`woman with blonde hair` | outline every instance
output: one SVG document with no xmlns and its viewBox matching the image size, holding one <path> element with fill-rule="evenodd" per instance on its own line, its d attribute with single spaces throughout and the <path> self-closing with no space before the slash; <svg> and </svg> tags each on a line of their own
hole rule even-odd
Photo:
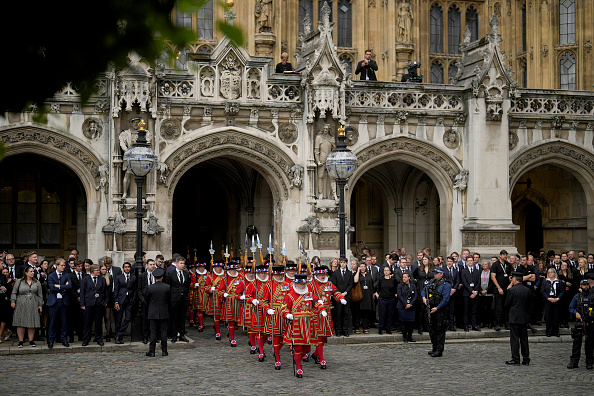
<svg viewBox="0 0 594 396">
<path fill-rule="evenodd" d="M 565 286 L 563 282 L 558 279 L 556 270 L 552 267 L 547 270 L 547 278 L 543 281 L 541 294 L 545 302 L 545 304 L 546 337 L 554 336 L 559 337 L 559 315 L 560 303 L 559 303 L 565 292 Z"/>
<path fill-rule="evenodd" d="M 114 303 L 113 294 L 113 279 L 111 274 L 109 274 L 106 265 L 102 264 L 100 267 L 100 274 L 106 281 L 108 295 L 107 300 L 107 304 L 104 313 L 104 321 L 106 330 L 106 334 L 105 341 L 110 343 L 112 334 L 111 328 L 112 316 L 111 314 Z"/>
</svg>

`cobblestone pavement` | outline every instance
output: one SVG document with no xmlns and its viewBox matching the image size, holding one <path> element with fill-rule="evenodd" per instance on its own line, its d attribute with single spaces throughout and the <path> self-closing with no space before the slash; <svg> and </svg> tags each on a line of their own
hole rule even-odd
<svg viewBox="0 0 594 396">
<path fill-rule="evenodd" d="M 3 374 L 0 378 L 0 388 L 3 395 L 33 395 L 40 392 L 53 395 L 72 394 L 110 395 L 115 394 L 203 394 L 214 395 L 245 394 L 293 394 L 311 392 L 327 394 L 488 394 L 501 394 L 528 390 L 532 394 L 590 394 L 594 381 L 594 371 L 587 371 L 583 361 L 578 369 L 570 370 L 566 369 L 571 348 L 570 342 L 535 342 L 530 345 L 532 362 L 530 366 L 506 366 L 505 361 L 510 359 L 509 344 L 504 342 L 453 341 L 446 344 L 445 355 L 440 358 L 432 358 L 426 354 L 430 347 L 425 341 L 412 344 L 390 343 L 330 345 L 324 350 L 329 369 L 323 371 L 311 361 L 304 364 L 304 379 L 297 379 L 292 374 L 292 367 L 287 346 L 282 350 L 283 368 L 279 371 L 274 371 L 271 347 L 266 344 L 267 357 L 265 362 L 259 363 L 256 355 L 250 355 L 246 336 L 239 333 L 237 348 L 231 348 L 226 340 L 215 342 L 212 328 L 207 328 L 202 334 L 191 328 L 189 335 L 194 341 L 192 349 L 170 349 L 169 357 L 148 358 L 144 354 L 146 346 L 136 351 L 100 352 L 88 349 L 84 352 L 60 353 L 0 356 L 0 364 Z"/>
</svg>

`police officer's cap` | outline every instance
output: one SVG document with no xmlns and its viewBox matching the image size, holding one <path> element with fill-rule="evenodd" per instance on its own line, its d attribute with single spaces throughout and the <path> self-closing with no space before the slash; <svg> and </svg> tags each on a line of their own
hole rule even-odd
<svg viewBox="0 0 594 396">
<path fill-rule="evenodd" d="M 511 275 L 514 277 L 519 278 L 521 279 L 519 280 L 522 280 L 524 275 L 522 272 L 517 271 L 513 271 Z"/>
<path fill-rule="evenodd" d="M 588 272 L 587 275 L 588 280 L 594 280 L 594 272 Z"/>
<path fill-rule="evenodd" d="M 153 276 L 156 278 L 160 278 L 164 276 L 165 272 L 162 268 L 158 267 L 153 272 Z"/>
<path fill-rule="evenodd" d="M 581 280 L 580 283 L 581 284 L 589 284 L 589 282 L 587 278 L 585 278 Z"/>
<path fill-rule="evenodd" d="M 442 273 L 443 275 L 444 271 L 443 268 L 439 267 L 438 267 L 434 269 L 433 272 L 434 273 Z"/>
</svg>

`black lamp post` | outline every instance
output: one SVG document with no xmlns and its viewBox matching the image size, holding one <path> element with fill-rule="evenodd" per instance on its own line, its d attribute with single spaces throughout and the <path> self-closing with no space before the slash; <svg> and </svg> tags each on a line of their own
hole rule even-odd
<svg viewBox="0 0 594 396">
<path fill-rule="evenodd" d="M 139 124 L 138 136 L 134 145 L 125 153 L 123 158 L 125 166 L 135 175 L 134 179 L 137 185 L 137 196 L 136 219 L 137 223 L 136 232 L 136 248 L 135 271 L 137 275 L 144 270 L 143 265 L 142 254 L 143 250 L 142 243 L 142 223 L 143 217 L 142 202 L 143 188 L 145 177 L 152 169 L 157 161 L 157 157 L 155 153 L 149 145 L 146 139 L 146 123 L 142 119 Z"/>
<path fill-rule="evenodd" d="M 346 258 L 346 218 L 344 196 L 344 190 L 347 180 L 356 170 L 358 166 L 357 157 L 347 147 L 345 140 L 345 130 L 342 125 L 338 130 L 338 140 L 336 148 L 331 152 L 326 161 L 326 166 L 329 173 L 337 182 L 339 190 L 339 211 L 338 215 L 339 219 L 339 252 L 340 258 Z"/>
</svg>

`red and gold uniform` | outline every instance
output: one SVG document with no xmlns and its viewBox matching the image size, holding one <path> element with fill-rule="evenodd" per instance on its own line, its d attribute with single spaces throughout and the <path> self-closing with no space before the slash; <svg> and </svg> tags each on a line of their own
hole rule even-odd
<svg viewBox="0 0 594 396">
<path fill-rule="evenodd" d="M 327 312 L 322 305 L 314 298 L 313 289 L 307 281 L 307 274 L 296 274 L 291 290 L 285 297 L 281 310 L 282 317 L 291 321 L 285 330 L 285 342 L 293 344 L 294 361 L 297 367 L 297 375 L 300 379 L 303 374 L 301 363 L 303 356 L 310 352 L 311 344 L 317 342 L 317 337 L 315 327 L 316 318 L 319 313 L 327 317 Z"/>
<path fill-rule="evenodd" d="M 243 278 L 236 291 L 237 295 L 239 295 L 240 305 L 240 311 L 241 313 L 238 319 L 238 326 L 244 326 L 247 330 L 251 349 L 250 354 L 256 354 L 257 344 L 253 329 L 253 320 L 254 314 L 253 309 L 253 305 L 248 301 L 250 288 L 254 287 L 255 281 L 252 265 L 253 261 L 250 261 L 244 269 Z"/>
<path fill-rule="evenodd" d="M 265 315 L 265 333 L 273 336 L 273 342 L 275 361 L 275 369 L 280 369 L 281 365 L 280 355 L 280 351 L 284 343 L 285 322 L 281 315 L 281 310 L 285 297 L 291 289 L 291 285 L 283 278 L 283 282 L 279 282 L 274 278 L 284 274 L 284 266 L 280 265 L 274 265 L 272 269 L 272 279 L 265 283 L 263 288 L 261 301 L 262 311 Z M 271 315 L 269 314 L 270 310 L 275 312 Z"/>
<path fill-rule="evenodd" d="M 214 324 L 216 333 L 215 336 L 217 340 L 221 340 L 220 327 L 221 317 L 223 313 L 223 307 L 222 300 L 216 292 L 221 282 L 225 276 L 224 270 L 222 270 L 224 263 L 213 263 L 213 272 L 210 277 L 207 278 L 205 282 L 205 291 L 210 294 L 207 309 L 207 314 L 213 315 Z"/>
<path fill-rule="evenodd" d="M 203 322 L 204 314 L 207 311 L 210 298 L 206 285 L 207 282 L 211 275 L 205 268 L 206 264 L 198 264 L 196 273 L 191 275 L 190 298 L 192 298 L 192 290 L 194 290 L 197 302 L 197 308 L 191 308 L 198 310 L 194 320 L 197 319 L 199 326 L 197 331 L 202 332 L 204 328 Z"/>
<path fill-rule="evenodd" d="M 333 283 L 328 279 L 327 274 L 328 270 L 327 266 L 319 266 L 314 272 L 314 278 L 312 284 L 314 298 L 321 304 L 326 312 L 331 312 L 331 298 L 338 302 L 346 301 Z M 332 336 L 334 329 L 331 314 L 324 317 L 320 314 L 315 317 L 315 327 L 318 345 L 312 357 L 316 362 L 321 364 L 322 369 L 326 369 L 326 362 L 323 355 L 323 348 L 328 338 Z M 318 279 L 323 277 L 323 280 Z"/>
<path fill-rule="evenodd" d="M 247 283 L 246 296 L 245 300 L 246 306 L 246 318 L 248 315 L 248 311 L 251 319 L 251 326 L 248 330 L 248 334 L 252 348 L 255 352 L 255 345 L 257 344 L 259 351 L 259 361 L 263 362 L 265 355 L 264 349 L 265 333 L 264 320 L 265 314 L 262 310 L 261 303 L 262 295 L 264 287 L 267 282 L 267 266 L 263 265 L 256 266 L 256 278 L 254 282 Z M 253 339 L 256 343 L 252 343 Z"/>
<path fill-rule="evenodd" d="M 222 318 L 227 321 L 229 332 L 229 338 L 232 346 L 236 347 L 235 331 L 238 327 L 237 323 L 240 315 L 242 315 L 241 309 L 240 298 L 241 295 L 237 293 L 237 290 L 242 281 L 237 270 L 238 268 L 238 263 L 229 263 L 227 266 L 227 273 L 219 283 L 217 290 L 217 294 L 223 299 L 223 305 Z"/>
</svg>

